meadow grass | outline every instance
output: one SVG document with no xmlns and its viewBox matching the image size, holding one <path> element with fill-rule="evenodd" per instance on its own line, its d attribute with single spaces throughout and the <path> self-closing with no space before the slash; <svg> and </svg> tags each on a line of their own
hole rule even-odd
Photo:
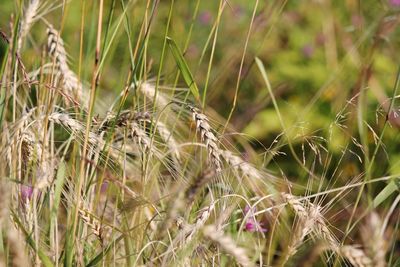
<svg viewBox="0 0 400 267">
<path fill-rule="evenodd" d="M 287 1 L 145 1 L 123 0 L 76 1 L 23 0 L 2 2 L 0 75 L 1 79 L 0 116 L 0 266 L 361 266 L 399 266 L 399 187 L 398 129 L 400 125 L 397 104 L 400 71 L 396 72 L 399 58 L 396 27 L 400 21 L 397 1 L 373 3 L 374 11 L 357 1 L 342 2 L 336 6 L 330 1 L 310 1 L 306 4 Z M 320 31 L 311 44 L 302 41 Z"/>
</svg>

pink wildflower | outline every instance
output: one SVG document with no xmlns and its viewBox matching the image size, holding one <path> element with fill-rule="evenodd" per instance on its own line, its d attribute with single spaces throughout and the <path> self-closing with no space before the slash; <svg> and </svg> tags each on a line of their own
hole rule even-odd
<svg viewBox="0 0 400 267">
<path fill-rule="evenodd" d="M 257 210 L 253 207 L 254 208 L 250 208 L 247 204 L 244 209 L 244 213 L 245 217 L 247 217 L 245 225 L 245 230 L 251 232 L 263 232 L 263 233 L 267 231 L 267 229 L 263 227 L 263 223 L 256 220 L 254 214 L 256 211 Z"/>
<path fill-rule="evenodd" d="M 33 187 L 28 185 L 21 185 L 20 188 L 21 199 L 24 203 L 31 199 L 33 194 Z"/>
</svg>

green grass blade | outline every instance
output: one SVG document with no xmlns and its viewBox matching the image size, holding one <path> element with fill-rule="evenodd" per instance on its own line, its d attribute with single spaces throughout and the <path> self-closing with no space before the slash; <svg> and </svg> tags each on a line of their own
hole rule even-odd
<svg viewBox="0 0 400 267">
<path fill-rule="evenodd" d="M 375 208 L 378 206 L 388 198 L 389 198 L 390 195 L 396 191 L 400 190 L 399 183 L 399 178 L 397 178 L 397 181 L 393 180 L 388 184 L 386 186 L 375 198 L 373 201 L 373 207 Z"/>
<path fill-rule="evenodd" d="M 197 101 L 200 101 L 200 96 L 198 88 L 195 82 L 192 74 L 181 52 L 175 42 L 169 37 L 167 37 L 167 42 L 169 47 L 178 66 L 179 70 L 180 70 L 185 81 L 191 92 L 194 96 Z"/>
<path fill-rule="evenodd" d="M 6 86 L 2 84 L 3 80 L 3 76 L 5 69 L 10 50 L 9 40 L 8 40 L 6 35 L 4 34 L 6 33 L 1 32 L 0 41 L 0 83 L 1 81 L 0 90 L 0 128 L 1 128 L 3 120 L 4 111 L 6 99 Z"/>
</svg>

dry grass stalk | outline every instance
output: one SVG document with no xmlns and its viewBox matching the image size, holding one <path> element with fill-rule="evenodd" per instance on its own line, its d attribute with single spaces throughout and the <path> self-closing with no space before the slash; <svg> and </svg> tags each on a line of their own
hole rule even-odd
<svg viewBox="0 0 400 267">
<path fill-rule="evenodd" d="M 155 96 L 156 96 L 156 97 L 155 101 L 157 106 L 161 109 L 162 109 L 167 106 L 169 102 L 165 96 L 160 92 L 157 92 L 157 96 L 156 95 L 155 86 L 152 84 L 146 81 L 145 81 L 140 84 L 139 89 L 148 99 L 153 101 Z M 133 88 L 133 85 L 130 87 Z"/>
<path fill-rule="evenodd" d="M 378 267 L 386 267 L 387 265 L 385 257 L 387 252 L 388 246 L 387 242 L 383 235 L 385 234 L 382 231 L 383 224 L 382 220 L 377 212 L 372 212 L 368 217 L 365 225 L 361 229 L 361 236 L 368 255 L 373 260 L 373 266 Z"/>
<path fill-rule="evenodd" d="M 191 185 L 186 191 L 185 193 L 185 197 L 187 201 L 187 203 L 192 204 L 197 194 L 202 188 L 204 185 L 208 183 L 215 177 L 216 173 L 214 169 L 212 168 L 207 168 L 198 175 L 196 177 L 194 181 Z"/>
<path fill-rule="evenodd" d="M 17 51 L 18 52 L 19 52 L 22 46 L 23 39 L 25 38 L 29 31 L 32 25 L 35 21 L 36 20 L 40 5 L 40 0 L 29 0 L 29 4 L 27 7 L 24 11 L 22 18 L 20 22 L 20 29 L 18 38 Z"/>
<path fill-rule="evenodd" d="M 173 151 L 173 154 L 178 161 L 182 160 L 181 159 L 180 153 L 178 148 L 178 144 L 176 140 L 171 132 L 168 128 L 163 122 L 159 121 L 157 121 L 157 124 L 156 124 L 158 132 L 161 138 L 168 146 L 171 151 Z"/>
<path fill-rule="evenodd" d="M 288 252 L 285 259 L 285 262 L 292 256 L 294 255 L 304 239 L 308 235 L 312 233 L 319 238 L 327 242 L 332 250 L 337 251 L 339 247 L 339 244 L 329 230 L 326 224 L 323 216 L 320 211 L 321 207 L 313 204 L 308 201 L 306 206 L 294 196 L 290 194 L 284 193 L 282 195 L 284 199 L 292 208 L 295 212 L 298 219 L 298 223 L 288 247 Z"/>
<path fill-rule="evenodd" d="M 98 133 L 106 130 L 110 127 L 115 123 L 115 127 L 125 127 L 130 121 L 134 121 L 145 120 L 147 121 L 151 119 L 150 113 L 146 112 L 137 112 L 129 110 L 122 110 L 117 118 L 117 114 L 112 114 L 114 113 L 109 112 L 99 125 L 98 129 Z"/>
<path fill-rule="evenodd" d="M 131 128 L 130 129 L 131 133 L 130 133 L 132 138 L 136 140 L 137 142 L 145 151 L 149 149 L 150 147 L 151 141 L 144 130 L 139 126 L 139 124 L 133 121 L 133 122 L 130 123 Z"/>
<path fill-rule="evenodd" d="M 185 239 L 183 243 L 185 244 L 191 241 L 196 233 L 205 225 L 215 207 L 214 203 L 213 203 L 199 211 L 199 215 L 197 216 L 195 221 L 194 224 L 189 227 L 186 227 Z"/>
<path fill-rule="evenodd" d="M 372 261 L 364 252 L 364 251 L 354 246 L 352 246 L 346 245 L 348 246 L 343 246 L 340 248 L 340 252 L 342 256 L 350 262 L 353 266 L 358 267 L 370 267 L 374 266 Z"/>
<path fill-rule="evenodd" d="M 81 134 L 81 135 L 85 133 L 85 126 L 80 122 L 70 117 L 69 114 L 56 112 L 51 114 L 48 118 L 50 122 L 51 121 L 64 127 L 68 130 L 72 131 L 75 134 Z M 104 140 L 99 136 L 92 132 L 89 132 L 89 138 L 88 140 L 90 144 L 94 145 L 98 145 L 100 149 L 102 149 L 104 145 Z"/>
<path fill-rule="evenodd" d="M 209 225 L 211 226 L 204 227 L 203 232 L 204 236 L 211 240 L 224 250 L 224 251 L 230 255 L 241 265 L 246 267 L 247 266 L 255 266 L 251 261 L 247 255 L 246 251 L 242 248 L 238 246 L 232 238 L 226 235 L 221 231 L 220 231 L 213 225 Z"/>
<path fill-rule="evenodd" d="M 233 167 L 236 171 L 240 171 L 244 175 L 251 178 L 261 179 L 262 177 L 262 173 L 251 164 L 245 161 L 241 158 L 238 156 L 234 155 L 231 151 L 226 150 L 222 150 L 222 157 L 226 160 L 229 165 Z"/>
<path fill-rule="evenodd" d="M 68 64 L 67 53 L 64 46 L 64 43 L 60 36 L 59 32 L 55 30 L 52 26 L 49 26 L 47 30 L 48 38 L 48 44 L 49 54 L 55 57 L 57 65 L 63 77 L 63 83 L 64 87 L 70 95 L 74 95 L 75 91 L 79 99 L 83 99 L 82 91 L 83 87 L 78 78 L 76 74 L 69 68 Z"/>
<path fill-rule="evenodd" d="M 85 223 L 86 224 L 91 228 L 94 234 L 101 240 L 102 240 L 102 229 L 101 224 L 98 219 L 93 216 L 89 211 L 81 205 L 81 207 L 79 207 L 79 214 Z"/>
<path fill-rule="evenodd" d="M 195 107 L 189 106 L 189 108 L 192 112 L 192 117 L 196 124 L 196 128 L 200 133 L 201 139 L 205 144 L 208 150 L 209 159 L 212 164 L 215 168 L 218 173 L 222 170 L 221 165 L 222 167 L 220 156 L 222 151 L 218 147 L 218 139 L 214 134 L 208 122 L 207 116 L 202 113 Z"/>
<path fill-rule="evenodd" d="M 55 170 L 54 162 L 50 155 L 50 154 L 45 146 L 40 143 L 36 141 L 35 142 L 35 150 L 37 154 L 37 165 L 38 167 L 36 173 L 35 172 L 36 178 L 36 182 L 35 187 L 40 190 L 41 189 L 48 187 L 51 183 L 54 176 L 54 168 Z"/>
<path fill-rule="evenodd" d="M 0 231 L 5 231 L 7 238 L 7 243 L 9 248 L 9 252 L 12 260 L 12 266 L 30 266 L 28 258 L 25 252 L 25 247 L 22 242 L 17 231 L 14 227 L 10 222 L 9 208 L 10 198 L 10 192 L 8 183 L 3 180 L 0 180 Z"/>
<path fill-rule="evenodd" d="M 22 239 L 16 229 L 12 227 L 10 227 L 7 232 L 7 242 L 9 247 L 9 251 L 12 262 L 12 266 L 16 266 L 20 267 L 25 266 L 31 266 L 30 262 L 27 255 L 25 251 L 25 247 Z"/>
<path fill-rule="evenodd" d="M 9 200 L 10 194 L 8 183 L 3 179 L 5 178 L 1 178 L 0 183 L 0 230 L 6 226 L 7 226 L 9 218 Z"/>
</svg>

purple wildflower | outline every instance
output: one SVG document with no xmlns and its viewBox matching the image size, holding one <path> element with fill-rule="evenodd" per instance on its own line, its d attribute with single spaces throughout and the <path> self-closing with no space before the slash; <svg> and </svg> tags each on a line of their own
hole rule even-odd
<svg viewBox="0 0 400 267">
<path fill-rule="evenodd" d="M 261 222 L 257 221 L 254 215 L 254 214 L 256 211 L 257 210 L 253 207 L 254 208 L 250 208 L 247 204 L 244 209 L 244 213 L 245 217 L 247 217 L 245 225 L 245 230 L 251 232 L 261 232 L 263 233 L 267 231 L 267 229 L 262 226 L 265 225 Z"/>
<path fill-rule="evenodd" d="M 21 200 L 25 203 L 31 199 L 33 194 L 33 187 L 28 185 L 22 185 L 21 184 L 20 189 Z"/>
</svg>

